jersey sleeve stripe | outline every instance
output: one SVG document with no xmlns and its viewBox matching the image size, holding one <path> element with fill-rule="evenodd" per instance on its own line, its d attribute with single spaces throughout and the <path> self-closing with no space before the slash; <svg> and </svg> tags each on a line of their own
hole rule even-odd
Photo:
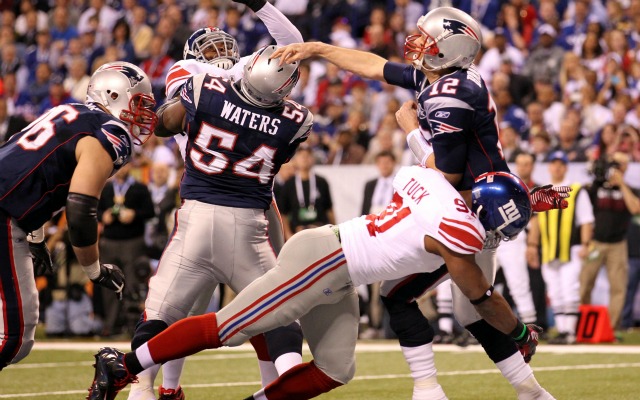
<svg viewBox="0 0 640 400">
<path fill-rule="evenodd" d="M 462 221 L 443 217 L 443 222 L 449 224 L 458 226 L 463 227 L 468 230 L 479 238 L 479 240 L 483 242 L 485 237 L 485 234 L 481 233 L 474 225 L 467 222 Z"/>
<path fill-rule="evenodd" d="M 187 79 L 190 75 L 190 73 L 184 69 L 179 67 L 179 68 L 169 72 L 166 79 L 166 86 L 170 86 L 174 81 L 182 79 Z"/>
<path fill-rule="evenodd" d="M 441 229 L 438 232 L 442 238 L 446 240 L 450 244 L 443 243 L 452 250 L 462 254 L 473 254 L 480 251 L 481 249 L 470 248 L 466 246 L 458 239 L 449 235 Z"/>
<path fill-rule="evenodd" d="M 443 221 L 439 226 L 439 230 L 447 234 L 449 237 L 454 238 L 461 242 L 465 246 L 472 249 L 482 250 L 483 246 L 483 241 L 473 234 L 466 229 L 456 226 L 448 224 Z"/>
</svg>

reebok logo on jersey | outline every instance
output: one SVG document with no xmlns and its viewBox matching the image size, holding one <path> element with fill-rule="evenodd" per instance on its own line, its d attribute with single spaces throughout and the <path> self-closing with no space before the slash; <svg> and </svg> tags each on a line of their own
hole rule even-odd
<svg viewBox="0 0 640 400">
<path fill-rule="evenodd" d="M 449 117 L 450 116 L 450 112 L 442 111 L 437 111 L 434 116 L 436 118 L 441 118 L 445 119 Z"/>
<path fill-rule="evenodd" d="M 508 203 L 503 206 L 499 207 L 499 211 L 504 221 L 504 222 L 498 229 L 498 230 L 517 220 L 521 218 L 521 215 L 513 199 L 511 199 Z"/>
</svg>

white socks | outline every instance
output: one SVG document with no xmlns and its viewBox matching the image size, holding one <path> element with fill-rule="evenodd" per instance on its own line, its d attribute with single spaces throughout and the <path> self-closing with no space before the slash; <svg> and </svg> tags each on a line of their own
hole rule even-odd
<svg viewBox="0 0 640 400">
<path fill-rule="evenodd" d="M 537 381 L 529 364 L 525 363 L 520 353 L 517 352 L 505 360 L 495 363 L 503 375 L 516 390 L 519 400 L 550 400 L 554 399 Z"/>
<path fill-rule="evenodd" d="M 157 364 L 137 374 L 138 382 L 130 384 L 131 389 L 128 396 L 128 400 L 156 400 L 154 389 L 154 382 L 160 368 L 160 364 Z"/>
<path fill-rule="evenodd" d="M 162 366 L 163 376 L 163 381 L 162 386 L 166 389 L 177 389 L 179 385 L 182 372 L 185 360 L 185 357 L 180 359 L 174 360 L 167 362 Z"/>
<path fill-rule="evenodd" d="M 441 386 L 437 383 L 436 370 L 434 359 L 434 355 L 431 342 L 429 344 L 416 347 L 405 347 L 401 346 L 402 351 L 411 371 L 411 375 L 414 380 L 413 400 L 443 400 L 447 399 Z"/>
</svg>

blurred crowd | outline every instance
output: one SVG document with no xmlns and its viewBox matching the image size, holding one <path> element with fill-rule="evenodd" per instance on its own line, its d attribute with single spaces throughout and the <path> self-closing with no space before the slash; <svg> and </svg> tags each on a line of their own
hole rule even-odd
<svg viewBox="0 0 640 400">
<path fill-rule="evenodd" d="M 537 162 L 558 161 L 558 151 L 563 162 L 591 162 L 594 173 L 606 173 L 617 155 L 623 154 L 625 163 L 640 161 L 640 0 L 371 0 L 270 1 L 299 28 L 305 40 L 316 40 L 371 52 L 393 61 L 402 62 L 405 37 L 416 32 L 417 19 L 435 6 L 454 6 L 467 12 L 483 25 L 483 46 L 476 62 L 496 104 L 487 105 L 497 109 L 501 144 L 506 160 L 515 162 L 519 154 L 531 154 Z M 90 74 L 105 62 L 122 60 L 138 64 L 151 79 L 158 106 L 165 101 L 165 76 L 175 61 L 182 59 L 184 42 L 195 29 L 215 25 L 235 37 L 244 56 L 273 41 L 264 25 L 250 9 L 229 0 L 9 0 L 0 2 L 0 144 L 25 127 L 47 109 L 60 104 L 84 101 Z M 405 134 L 397 125 L 395 115 L 401 104 L 414 98 L 410 91 L 378 82 L 366 81 L 321 60 L 308 60 L 301 64 L 301 78 L 291 97 L 311 109 L 316 118 L 305 155 L 304 165 L 376 164 L 382 160 L 393 160 L 394 165 L 409 165 L 415 162 L 406 145 Z M 171 211 L 180 204 L 176 189 L 181 175 L 182 161 L 174 141 L 153 138 L 142 147 L 120 183 L 115 178 L 111 190 L 139 184 L 143 203 L 104 204 L 100 218 L 105 228 L 102 238 L 131 241 L 136 255 L 129 263 L 137 266 L 128 278 L 142 285 L 130 295 L 133 310 L 144 296 L 144 283 L 150 273 L 148 268 L 159 256 L 171 226 Z M 122 314 L 92 296 L 94 309 L 102 316 L 90 330 L 110 335 L 126 324 L 135 324 L 135 317 L 123 321 Z M 298 211 L 292 184 L 295 166 L 284 167 L 275 189 L 282 185 L 285 217 Z M 64 220 L 51 223 L 49 248 L 64 248 Z M 59 287 L 73 281 L 72 272 L 41 284 Z M 152 204 L 153 213 L 137 213 L 130 221 L 126 209 Z M 333 222 L 330 198 L 323 210 L 322 222 Z M 295 216 L 287 220 L 290 233 L 297 229 Z M 108 228 L 111 224 L 133 225 L 134 237 L 131 229 Z M 52 329 L 51 334 L 68 332 L 69 322 L 65 327 Z M 43 301 L 43 308 L 59 299 L 54 296 Z M 58 263 L 70 263 L 58 252 Z M 69 297 L 78 297 L 77 286 Z"/>
</svg>

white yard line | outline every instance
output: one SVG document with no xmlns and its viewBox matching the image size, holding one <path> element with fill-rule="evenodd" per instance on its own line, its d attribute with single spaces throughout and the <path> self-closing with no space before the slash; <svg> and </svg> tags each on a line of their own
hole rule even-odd
<svg viewBox="0 0 640 400">
<path fill-rule="evenodd" d="M 640 363 L 620 363 L 618 364 L 598 364 L 576 365 L 541 367 L 534 368 L 535 373 L 543 372 L 577 370 L 598 369 L 640 368 Z M 0 394 L 0 399 L 32 398 L 59 395 L 65 395 L 86 394 L 88 390 L 75 390 L 46 392 L 30 393 Z M 216 383 L 183 385 L 184 388 L 217 388 L 247 386 L 257 386 L 261 384 L 259 381 L 248 381 L 246 382 Z M 448 376 L 499 374 L 498 369 L 485 369 L 483 370 L 455 371 L 441 372 L 437 373 L 439 377 Z M 374 375 L 356 376 L 353 381 L 364 380 L 403 379 L 409 379 L 412 377 L 408 374 L 395 374 L 391 375 Z M 129 388 L 125 388 L 123 392 L 129 391 Z"/>
<path fill-rule="evenodd" d="M 542 344 L 538 346 L 537 351 L 541 353 L 570 354 L 584 354 L 588 353 L 607 354 L 640 354 L 640 346 L 636 345 L 592 345 L 588 344 L 570 345 L 550 345 Z M 34 350 L 49 350 L 96 351 L 102 347 L 114 347 L 124 351 L 129 349 L 130 342 L 48 342 L 40 341 L 35 343 Z M 380 352 L 399 351 L 400 347 L 397 341 L 381 341 L 379 342 L 365 342 L 357 344 L 357 352 Z M 457 352 L 483 352 L 482 346 L 477 345 L 463 348 L 455 345 L 440 345 L 434 345 L 434 351 Z M 248 343 L 237 347 L 226 347 L 216 351 L 235 352 L 252 352 L 253 348 Z M 304 350 L 308 352 L 309 348 L 305 343 Z"/>
</svg>

